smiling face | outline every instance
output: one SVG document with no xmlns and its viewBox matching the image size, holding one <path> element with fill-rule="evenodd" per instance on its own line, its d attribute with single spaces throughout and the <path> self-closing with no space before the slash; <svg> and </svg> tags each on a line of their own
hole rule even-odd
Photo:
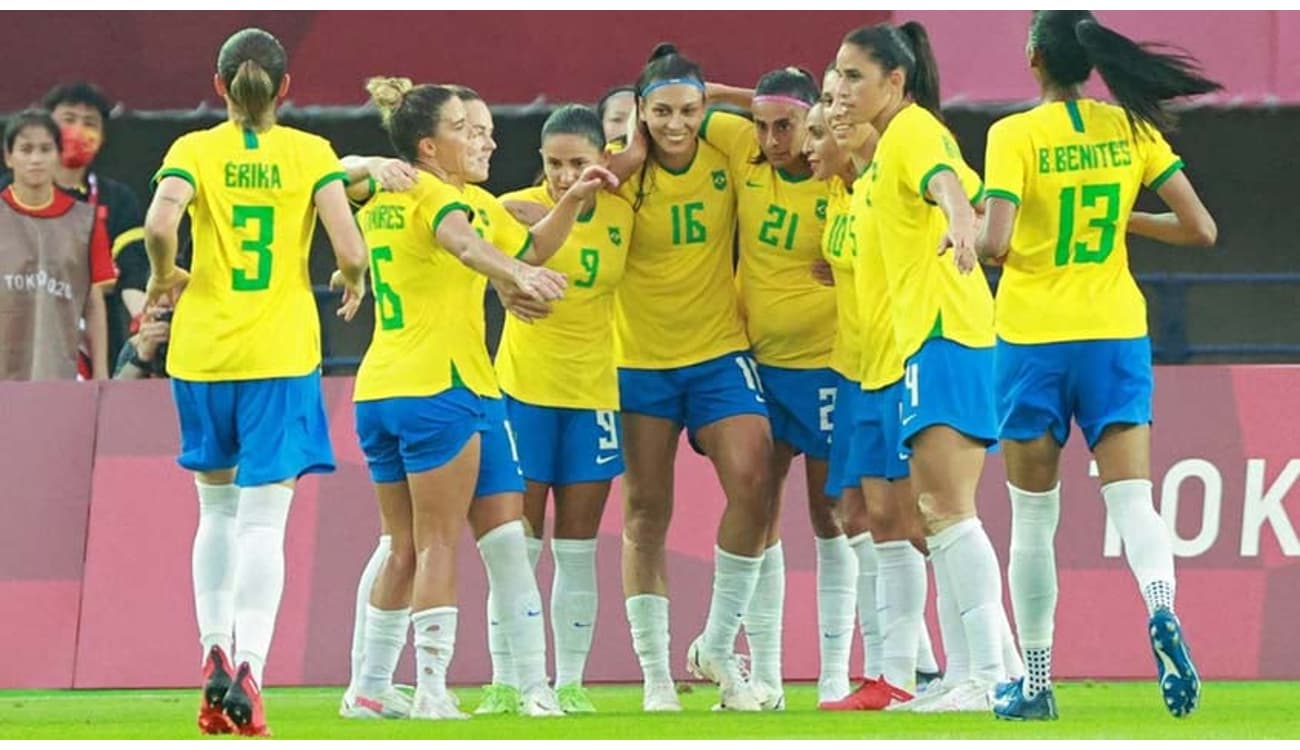
<svg viewBox="0 0 1300 750">
<path fill-rule="evenodd" d="M 469 171 L 466 177 L 467 181 L 474 183 L 484 182 L 489 178 L 491 158 L 497 147 L 494 137 L 494 121 L 489 108 L 483 100 L 472 100 L 464 104 L 470 137 Z"/>
<path fill-rule="evenodd" d="M 693 153 L 696 146 L 696 137 L 705 114 L 704 94 L 699 86 L 684 83 L 666 85 L 652 90 L 641 103 L 640 120 L 645 123 L 657 154 L 663 157 L 686 157 Z"/>
<path fill-rule="evenodd" d="M 816 180 L 826 180 L 842 171 L 847 160 L 847 155 L 837 144 L 826 117 L 826 105 L 819 103 L 809 110 L 806 120 L 807 133 L 803 143 L 803 152 Z"/>
<path fill-rule="evenodd" d="M 606 139 L 610 141 L 628 136 L 629 120 L 633 117 L 636 107 L 635 95 L 630 90 L 612 95 L 605 101 L 602 124 Z"/>
<path fill-rule="evenodd" d="M 752 109 L 756 136 L 765 159 L 775 168 L 788 169 L 796 164 L 800 157 L 799 149 L 805 136 L 805 123 L 807 108 L 789 102 L 765 100 L 761 97 L 756 97 Z"/>
<path fill-rule="evenodd" d="M 476 144 L 472 139 L 464 102 L 454 95 L 442 105 L 433 126 L 432 135 L 421 139 L 418 147 L 422 160 L 427 160 L 450 176 L 472 181 L 472 162 L 476 154 Z"/>
</svg>

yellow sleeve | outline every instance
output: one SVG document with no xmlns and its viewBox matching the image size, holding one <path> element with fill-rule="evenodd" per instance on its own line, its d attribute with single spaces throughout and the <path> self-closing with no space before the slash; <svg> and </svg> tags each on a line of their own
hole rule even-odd
<svg viewBox="0 0 1300 750">
<path fill-rule="evenodd" d="M 347 186 L 347 176 L 336 153 L 328 141 L 320 138 L 313 137 L 312 159 L 308 167 L 311 171 L 308 176 L 313 181 L 312 196 L 329 183 L 339 179 Z"/>
<path fill-rule="evenodd" d="M 199 188 L 197 177 L 199 170 L 196 150 L 193 145 L 194 138 L 190 135 L 186 135 L 176 140 L 169 149 L 163 160 L 162 166 L 154 176 L 152 181 L 155 185 L 163 179 L 170 176 L 179 177 L 189 182 L 197 197 Z"/>
<path fill-rule="evenodd" d="M 927 193 L 930 182 L 936 175 L 946 170 L 952 171 L 959 179 L 973 202 L 979 196 L 978 175 L 972 190 L 970 176 L 965 173 L 969 170 L 952 135 L 938 121 L 931 121 L 924 126 L 915 128 L 909 135 L 907 144 L 901 151 L 899 162 L 903 180 L 927 202 L 933 204 Z"/>
<path fill-rule="evenodd" d="M 417 221 L 424 226 L 428 226 L 436 240 L 437 230 L 443 220 L 450 214 L 456 211 L 460 211 L 466 214 L 467 221 L 472 219 L 473 209 L 452 189 L 444 185 L 435 185 L 430 188 L 426 195 L 422 196 L 417 206 L 416 213 Z"/>
<path fill-rule="evenodd" d="M 1138 148 L 1143 160 L 1143 184 L 1152 190 L 1158 190 L 1167 180 L 1184 167 L 1184 163 L 1173 150 L 1162 134 L 1153 128 L 1147 128 L 1147 132 L 1138 137 Z"/>
<path fill-rule="evenodd" d="M 1008 121 L 1004 120 L 993 124 L 989 131 L 986 149 L 985 170 L 985 195 L 990 198 L 1006 199 L 1019 207 L 1025 189 L 1026 167 L 1024 156 L 1023 142 L 1019 139 Z"/>
<path fill-rule="evenodd" d="M 523 256 L 532 245 L 532 236 L 530 230 L 511 215 L 496 197 L 489 195 L 486 200 L 490 214 L 492 237 L 488 240 L 499 249 L 516 258 Z"/>
<path fill-rule="evenodd" d="M 748 159 L 757 147 L 753 123 L 741 116 L 728 112 L 717 110 L 709 110 L 699 129 L 700 137 L 724 154 L 733 163 L 738 159 Z"/>
</svg>

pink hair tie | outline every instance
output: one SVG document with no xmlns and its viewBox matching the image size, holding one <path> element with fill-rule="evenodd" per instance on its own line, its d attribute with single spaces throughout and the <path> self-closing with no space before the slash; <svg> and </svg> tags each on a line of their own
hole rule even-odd
<svg viewBox="0 0 1300 750">
<path fill-rule="evenodd" d="M 781 95 L 757 95 L 752 98 L 753 103 L 767 102 L 782 103 L 807 109 L 813 106 L 809 103 L 793 97 Z"/>
</svg>

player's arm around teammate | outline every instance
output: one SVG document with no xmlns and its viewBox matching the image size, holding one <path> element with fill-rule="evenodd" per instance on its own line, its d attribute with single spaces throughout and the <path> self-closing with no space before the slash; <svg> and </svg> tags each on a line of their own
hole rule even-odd
<svg viewBox="0 0 1300 750">
<path fill-rule="evenodd" d="M 1180 245 L 1210 245 L 1215 241 L 1216 227 L 1161 132 L 1173 122 L 1163 102 L 1220 88 L 1200 75 L 1194 60 L 1145 48 L 1106 28 L 1088 11 L 1036 12 L 1029 31 L 1028 63 L 1043 92 L 1041 105 L 1003 119 L 990 127 L 986 163 L 990 207 L 976 246 L 981 256 L 1006 262 L 998 294 L 996 372 L 1000 426 L 1012 511 L 1009 586 L 1027 669 L 1026 680 L 1009 685 L 993 710 L 999 717 L 1049 720 L 1057 715 L 1051 680 L 1054 616 L 1057 597 L 1054 539 L 1060 507 L 1059 460 L 1074 419 L 1097 460 L 1102 494 L 1150 614 L 1148 628 L 1166 708 L 1177 717 L 1196 708 L 1200 684 L 1173 608 L 1174 564 L 1168 532 L 1153 507 L 1149 462 L 1153 377 L 1144 298 L 1129 272 L 1125 231 Z M 1081 88 L 1095 67 L 1120 106 L 1085 98 Z M 1143 186 L 1154 190 L 1173 212 L 1155 215 L 1131 211 Z"/>
</svg>

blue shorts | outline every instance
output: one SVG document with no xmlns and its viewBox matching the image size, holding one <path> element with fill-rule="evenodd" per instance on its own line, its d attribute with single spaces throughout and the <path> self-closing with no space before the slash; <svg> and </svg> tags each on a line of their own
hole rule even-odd
<svg viewBox="0 0 1300 750">
<path fill-rule="evenodd" d="M 994 446 L 997 440 L 997 414 L 994 390 L 994 347 L 972 348 L 941 338 L 931 338 L 918 351 L 906 360 L 901 413 L 900 452 L 909 454 L 912 438 L 927 427 L 945 425 L 989 447 Z"/>
<path fill-rule="evenodd" d="M 355 403 L 356 430 L 373 482 L 380 483 L 403 481 L 407 475 L 428 471 L 441 467 L 460 454 L 466 444 L 475 433 L 483 432 L 486 426 L 480 397 L 465 388 L 454 388 L 431 396 L 417 397 L 396 397 Z"/>
<path fill-rule="evenodd" d="M 1026 345 L 998 341 L 995 356 L 1000 420 L 999 437 L 1009 440 L 1032 440 L 1049 431 L 1062 447 L 1068 440 L 1072 417 L 1078 424 L 1091 450 L 1111 424 L 1147 424 L 1151 422 L 1154 384 L 1150 341 L 1148 337 L 1129 339 L 1095 340 Z"/>
<path fill-rule="evenodd" d="M 482 437 L 480 467 L 474 495 L 476 499 L 504 493 L 523 492 L 525 488 L 524 478 L 520 468 L 518 448 L 504 399 L 483 397 L 481 401 L 486 423 Z"/>
<path fill-rule="evenodd" d="M 862 478 L 894 480 L 909 477 L 908 454 L 900 446 L 900 404 L 904 394 L 904 381 L 900 380 L 879 389 L 860 391 L 856 399 L 854 417 L 854 428 L 849 460 L 852 475 Z"/>
<path fill-rule="evenodd" d="M 621 446 L 621 419 L 618 411 L 550 407 L 538 406 L 519 401 L 506 395 L 505 400 L 510 422 L 518 439 L 520 463 L 524 477 L 529 481 L 558 486 L 564 486 L 578 483 L 608 481 L 625 472 Z"/>
<path fill-rule="evenodd" d="M 855 489 L 859 487 L 861 475 L 856 471 L 851 461 L 852 441 L 854 436 L 855 416 L 856 406 L 861 389 L 858 383 L 836 373 L 837 384 L 831 419 L 833 427 L 830 442 L 829 466 L 827 480 L 824 491 L 828 497 L 837 498 L 841 495 L 844 489 Z"/>
<path fill-rule="evenodd" d="M 665 419 L 684 426 L 692 436 L 701 428 L 730 417 L 746 414 L 769 416 L 757 365 L 748 352 L 739 351 L 689 366 L 660 370 L 619 368 L 619 381 L 622 412 L 638 414 Z"/>
<path fill-rule="evenodd" d="M 335 464 L 323 402 L 320 374 L 318 370 L 305 376 L 235 381 L 199 382 L 173 378 L 170 383 L 180 422 L 181 451 L 176 461 L 185 469 L 201 473 L 237 467 L 235 484 L 245 487 L 271 484 L 313 473 L 334 472 Z"/>
<path fill-rule="evenodd" d="M 838 374 L 828 368 L 814 369 L 793 369 L 768 366 L 760 364 L 758 368 L 769 411 L 773 438 L 789 445 L 809 458 L 825 461 L 829 459 L 832 429 L 831 414 L 835 407 L 836 389 Z"/>
</svg>

